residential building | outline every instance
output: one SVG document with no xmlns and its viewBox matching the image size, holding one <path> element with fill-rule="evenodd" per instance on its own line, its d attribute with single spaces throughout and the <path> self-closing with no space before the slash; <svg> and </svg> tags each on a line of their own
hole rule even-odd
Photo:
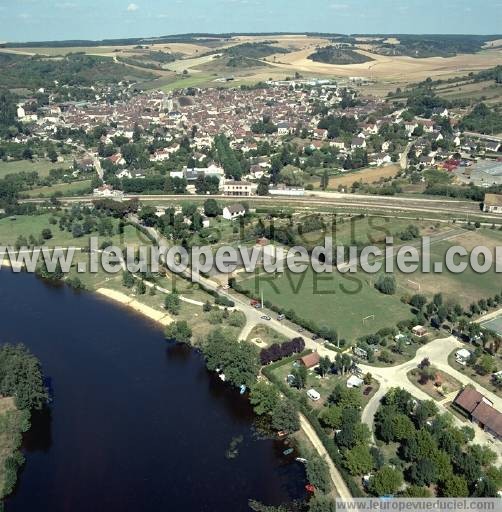
<svg viewBox="0 0 502 512">
<path fill-rule="evenodd" d="M 224 219 L 229 220 L 233 220 L 237 218 L 245 215 L 246 211 L 244 207 L 242 205 L 238 204 L 234 204 L 234 205 L 225 206 L 222 213 Z"/>
<path fill-rule="evenodd" d="M 485 212 L 494 213 L 502 213 L 502 194 L 493 194 L 485 194 L 485 197 L 483 209 Z"/>
<path fill-rule="evenodd" d="M 223 188 L 224 195 L 235 196 L 250 196 L 251 194 L 252 187 L 251 183 L 243 181 L 226 180 L 224 183 Z"/>
</svg>

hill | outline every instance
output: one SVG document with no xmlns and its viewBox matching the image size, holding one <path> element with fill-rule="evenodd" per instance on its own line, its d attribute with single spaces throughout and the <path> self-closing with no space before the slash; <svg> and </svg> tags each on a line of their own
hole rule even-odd
<svg viewBox="0 0 502 512">
<path fill-rule="evenodd" d="M 316 52 L 308 56 L 309 59 L 315 62 L 319 62 L 327 64 L 340 65 L 358 64 L 374 60 L 372 58 L 357 52 L 349 48 L 340 48 L 333 46 L 326 47 L 317 49 Z"/>
<path fill-rule="evenodd" d="M 453 57 L 459 54 L 473 54 L 479 52 L 487 42 L 492 41 L 494 36 L 456 35 L 397 35 L 395 36 L 388 36 L 384 39 L 373 41 L 373 48 L 368 50 L 381 55 L 390 56 L 407 56 L 415 58 L 442 57 Z M 391 42 L 394 38 L 397 42 Z"/>
<path fill-rule="evenodd" d="M 14 89 L 19 88 L 36 89 L 53 85 L 56 80 L 60 87 L 65 84 L 76 86 L 91 86 L 97 84 L 117 83 L 122 80 L 138 81 L 151 79 L 155 77 L 150 73 L 129 67 L 124 64 L 116 63 L 107 58 L 93 56 L 81 54 L 71 54 L 61 58 L 49 58 L 36 56 L 30 57 L 4 53 L 0 53 L 0 88 Z"/>
</svg>

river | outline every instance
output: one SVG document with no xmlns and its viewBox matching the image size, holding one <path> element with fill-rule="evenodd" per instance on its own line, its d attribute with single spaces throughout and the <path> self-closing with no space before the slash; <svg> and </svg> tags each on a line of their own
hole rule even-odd
<svg viewBox="0 0 502 512">
<path fill-rule="evenodd" d="M 29 274 L 13 274 L 4 268 L 0 272 L 0 342 L 22 342 L 41 360 L 45 375 L 51 379 L 53 400 L 46 411 L 34 415 L 32 428 L 24 440 L 26 463 L 14 494 L 6 500 L 6 512 L 88 512 L 92 510 L 121 511 L 248 512 L 248 499 L 253 498 L 272 504 L 302 497 L 305 480 L 303 468 L 283 455 L 284 446 L 277 441 L 257 439 L 253 427 L 254 416 L 247 400 L 206 370 L 200 355 L 186 347 L 167 343 L 160 329 L 143 318 L 90 293 L 75 292 L 67 287 L 50 285 Z M 225 452 L 235 436 L 243 436 L 236 459 L 226 459 Z"/>
</svg>

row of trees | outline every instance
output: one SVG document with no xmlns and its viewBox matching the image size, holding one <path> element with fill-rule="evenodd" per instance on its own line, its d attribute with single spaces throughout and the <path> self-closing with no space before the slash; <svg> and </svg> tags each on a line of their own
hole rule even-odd
<svg viewBox="0 0 502 512">
<path fill-rule="evenodd" d="M 260 351 L 260 361 L 263 366 L 268 364 L 290 356 L 296 353 L 301 353 L 305 348 L 305 342 L 303 338 L 299 337 L 283 343 L 273 343 L 270 347 L 264 348 Z"/>
</svg>

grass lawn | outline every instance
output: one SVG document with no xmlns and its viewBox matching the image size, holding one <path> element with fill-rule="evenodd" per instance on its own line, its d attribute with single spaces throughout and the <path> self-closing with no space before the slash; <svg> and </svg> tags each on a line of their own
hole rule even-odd
<svg viewBox="0 0 502 512">
<path fill-rule="evenodd" d="M 261 340 L 265 345 L 269 346 L 275 343 L 282 343 L 289 340 L 288 338 L 266 325 L 258 324 L 251 331 L 247 339 L 249 341 L 257 338 Z"/>
<path fill-rule="evenodd" d="M 38 239 L 40 234 L 43 229 L 48 228 L 51 230 L 53 237 L 45 242 L 44 246 L 49 247 L 61 246 L 66 247 L 70 246 L 75 247 L 85 247 L 89 246 L 88 235 L 74 239 L 70 232 L 60 230 L 57 224 L 52 226 L 49 222 L 49 219 L 56 216 L 50 214 L 40 214 L 42 215 L 19 216 L 0 219 L 0 245 L 14 245 L 19 235 L 23 235 L 27 238 L 31 235 Z M 118 246 L 124 246 L 125 244 L 138 245 L 144 242 L 139 238 L 137 230 L 133 226 L 125 225 L 123 235 L 117 234 L 111 237 L 100 237 L 101 241 L 107 240 Z M 111 219 L 115 226 L 119 223 L 116 219 Z M 92 236 L 98 235 L 94 232 Z"/>
<path fill-rule="evenodd" d="M 9 174 L 16 174 L 24 171 L 29 172 L 37 172 L 39 176 L 43 177 L 48 176 L 51 169 L 65 168 L 66 169 L 71 166 L 71 162 L 69 161 L 53 163 L 47 160 L 35 160 L 31 161 L 25 160 L 20 160 L 18 161 L 10 161 L 8 162 L 0 161 L 0 179 L 3 178 Z"/>
<path fill-rule="evenodd" d="M 169 92 L 175 90 L 191 87 L 194 87 L 211 84 L 216 77 L 212 77 L 211 75 L 203 73 L 199 73 L 191 75 L 179 78 L 176 78 L 168 83 L 159 88 L 165 92 Z"/>
<path fill-rule="evenodd" d="M 30 197 L 51 197 L 55 192 L 60 192 L 64 195 L 76 195 L 83 194 L 81 195 L 89 194 L 92 180 L 88 179 L 89 180 L 82 180 L 69 183 L 62 183 L 49 186 L 34 188 L 25 192 Z"/>
<path fill-rule="evenodd" d="M 441 225 L 436 227 L 430 222 L 379 216 L 371 216 L 361 217 L 357 215 L 338 215 L 336 216 L 325 216 L 324 221 L 327 226 L 326 231 L 316 231 L 299 236 L 297 234 L 297 243 L 309 248 L 324 244 L 324 239 L 327 235 L 332 238 L 335 245 L 349 245 L 357 242 L 361 242 L 368 245 L 384 245 L 386 237 L 391 236 L 396 237 L 397 234 L 405 230 L 411 223 L 419 228 L 422 235 L 427 236 L 436 235 L 446 228 Z"/>
<path fill-rule="evenodd" d="M 309 389 L 315 389 L 322 397 L 316 402 L 309 400 L 309 404 L 315 409 L 321 409 L 326 403 L 329 396 L 330 396 L 336 385 L 340 383 L 345 386 L 350 374 L 348 373 L 344 376 L 332 374 L 322 378 L 313 370 L 308 370 L 308 375 L 305 388 L 301 390 L 297 390 L 293 388 L 296 394 L 304 397 Z M 363 399 L 363 408 L 379 388 L 378 382 L 373 380 L 372 384 L 368 386 L 363 385 L 359 390 Z M 285 382 L 288 376 L 294 368 L 293 363 L 287 363 L 277 368 L 273 371 L 278 378 Z M 366 395 L 362 392 L 369 387 L 371 387 L 370 392 Z"/>
<path fill-rule="evenodd" d="M 459 381 L 448 374 L 440 370 L 436 370 L 436 382 L 429 380 L 426 384 L 422 384 L 419 382 L 420 378 L 420 372 L 418 369 L 414 369 L 407 373 L 408 378 L 413 384 L 433 398 L 435 400 L 440 401 L 445 398 L 449 394 L 458 391 L 462 389 L 462 385 Z M 436 387 L 436 383 L 441 383 L 442 384 Z"/>
<path fill-rule="evenodd" d="M 412 318 L 410 307 L 401 302 L 398 295 L 390 296 L 381 294 L 372 286 L 370 277 L 360 273 L 349 275 L 336 272 L 329 274 L 317 274 L 309 267 L 305 273 L 295 274 L 288 271 L 278 278 L 267 274 L 242 281 L 240 285 L 259 297 L 263 291 L 264 299 L 285 310 L 293 310 L 302 318 L 314 321 L 320 326 L 324 325 L 336 328 L 340 338 L 346 338 L 349 342 L 357 337 L 375 332 L 382 328 L 395 326 L 398 321 Z M 374 318 L 363 319 L 374 314 Z"/>
<path fill-rule="evenodd" d="M 395 273 L 398 285 L 398 293 L 402 294 L 406 293 L 413 294 L 418 292 L 416 283 L 420 283 L 420 293 L 430 297 L 434 294 L 441 292 L 446 298 L 459 303 L 465 307 L 471 303 L 480 299 L 492 297 L 496 294 L 501 292 L 502 287 L 499 275 L 493 266 L 491 270 L 483 274 L 475 273 L 469 265 L 463 273 L 453 273 L 447 270 L 444 264 L 446 253 L 451 246 L 461 245 L 469 251 L 476 245 L 484 245 L 489 248 L 502 242 L 501 232 L 487 229 L 476 232 L 467 232 L 459 237 L 446 241 L 437 242 L 431 246 L 431 268 L 434 268 L 435 262 L 443 262 L 443 271 L 439 273 L 434 272 L 426 273 L 418 272 L 411 274 L 404 274 L 397 271 Z M 455 262 L 468 261 L 468 258 L 456 257 Z"/>
</svg>

